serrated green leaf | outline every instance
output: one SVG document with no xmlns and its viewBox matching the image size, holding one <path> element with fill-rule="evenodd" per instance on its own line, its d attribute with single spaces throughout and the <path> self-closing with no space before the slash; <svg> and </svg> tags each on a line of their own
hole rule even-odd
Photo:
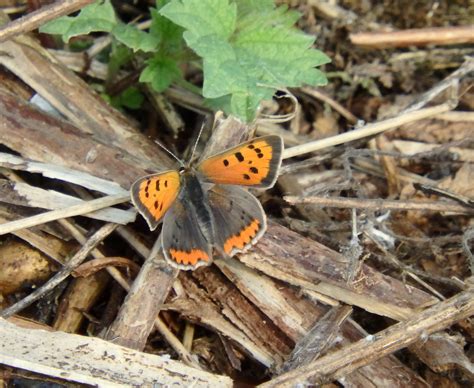
<svg viewBox="0 0 474 388">
<path fill-rule="evenodd" d="M 275 8 L 270 0 L 237 0 L 233 3 L 228 0 L 174 0 L 161 9 L 160 13 L 186 29 L 183 35 L 186 42 L 203 60 L 203 70 L 204 74 L 203 95 L 214 103 L 220 102 L 233 113 L 248 121 L 252 119 L 261 100 L 271 98 L 274 90 L 280 87 L 296 87 L 306 84 L 323 86 L 327 81 L 323 73 L 314 68 L 330 61 L 325 54 L 312 48 L 314 38 L 292 27 L 297 17 L 297 13 L 287 11 L 286 7 Z M 238 19 L 236 15 L 236 4 L 238 8 Z"/>
<path fill-rule="evenodd" d="M 160 10 L 160 14 L 168 18 L 188 31 L 189 35 L 197 39 L 203 36 L 210 35 L 216 35 L 225 38 L 229 38 L 235 30 L 237 11 L 236 3 L 229 3 L 229 0 L 176 0 L 167 4 Z"/>
<path fill-rule="evenodd" d="M 290 27 L 294 25 L 300 16 L 299 12 L 293 10 L 289 11 L 287 6 L 285 5 L 275 8 L 274 0 L 237 0 L 238 10 L 238 21 L 239 28 L 244 28 L 246 21 L 246 17 L 250 21 L 254 22 L 256 20 L 264 22 L 270 22 L 269 26 L 285 26 Z M 271 20 L 267 17 L 271 14 Z"/>
<path fill-rule="evenodd" d="M 182 77 L 181 72 L 176 62 L 169 58 L 158 55 L 147 61 L 147 65 L 140 75 L 140 82 L 149 82 L 155 91 L 161 92 L 168 88 L 173 81 Z"/>
<path fill-rule="evenodd" d="M 110 0 L 106 0 L 102 1 L 98 1 L 83 8 L 77 16 L 73 17 L 66 16 L 54 20 L 40 27 L 40 32 L 61 35 L 64 42 L 68 42 L 71 37 L 100 31 L 106 32 L 110 32 L 117 23 L 115 12 L 111 4 Z"/>
<path fill-rule="evenodd" d="M 152 35 L 146 32 L 140 30 L 132 25 L 120 23 L 115 26 L 111 32 L 117 40 L 133 50 L 136 51 L 140 50 L 144 52 L 151 52 L 156 50 L 158 46 L 158 42 L 156 38 Z"/>
</svg>

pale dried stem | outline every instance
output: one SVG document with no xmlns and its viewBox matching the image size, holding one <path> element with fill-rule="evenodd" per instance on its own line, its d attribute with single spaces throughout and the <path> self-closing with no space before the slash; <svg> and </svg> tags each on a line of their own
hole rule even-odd
<svg viewBox="0 0 474 388">
<path fill-rule="evenodd" d="M 474 208 L 453 203 L 425 201 L 388 200 L 384 199 L 364 199 L 356 198 L 330 197 L 304 196 L 306 197 L 296 196 L 285 196 L 284 200 L 291 204 L 314 204 L 326 207 L 373 210 L 397 210 L 404 211 L 411 210 L 426 211 L 445 212 L 465 214 L 474 214 Z"/>
<path fill-rule="evenodd" d="M 113 195 L 97 199 L 81 204 L 62 209 L 60 209 L 13 221 L 0 225 L 0 235 L 2 235 L 23 229 L 64 218 L 82 215 L 101 209 L 125 202 L 129 201 L 129 196 L 121 194 L 119 195 Z"/>
<path fill-rule="evenodd" d="M 367 125 L 361 128 L 334 136 L 285 149 L 283 153 L 283 158 L 285 159 L 313 152 L 333 146 L 376 135 L 414 121 L 418 121 L 442 113 L 449 111 L 454 107 L 449 103 L 444 103 L 433 107 L 426 108 L 411 112 L 392 118 Z"/>
<path fill-rule="evenodd" d="M 352 44 L 362 46 L 369 48 L 405 47 L 412 46 L 423 46 L 431 44 L 446 45 L 474 43 L 474 26 L 455 26 L 453 27 L 442 27 L 430 28 L 412 29 L 384 32 L 368 32 L 353 34 L 349 36 Z"/>
</svg>

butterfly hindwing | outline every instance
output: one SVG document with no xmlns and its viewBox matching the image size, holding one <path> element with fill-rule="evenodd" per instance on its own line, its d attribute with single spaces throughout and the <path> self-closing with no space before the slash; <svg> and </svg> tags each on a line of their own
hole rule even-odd
<svg viewBox="0 0 474 388">
<path fill-rule="evenodd" d="M 213 187 L 208 193 L 209 204 L 213 215 L 214 227 L 216 234 L 214 243 L 218 250 L 223 251 L 226 255 L 231 256 L 243 251 L 255 243 L 264 233 L 266 229 L 266 216 L 259 201 L 245 189 L 235 186 L 223 185 Z"/>
<path fill-rule="evenodd" d="M 218 184 L 226 184 L 248 186 L 263 188 L 268 188 L 274 185 L 277 178 L 282 156 L 283 144 L 281 137 L 274 135 L 268 135 L 251 140 L 213 156 L 201 162 L 197 168 L 204 180 L 210 182 Z"/>
<path fill-rule="evenodd" d="M 164 215 L 174 202 L 180 190 L 180 180 L 179 173 L 174 170 L 164 172 L 146 176 L 136 181 L 131 187 L 131 198 L 134 205 L 146 220 L 151 230 L 155 230 L 159 224 Z"/>
<path fill-rule="evenodd" d="M 162 233 L 162 245 L 165 258 L 170 264 L 176 268 L 187 270 L 193 270 L 201 266 L 208 265 L 212 262 L 212 248 L 200 229 L 196 214 L 184 205 L 179 197 L 167 213 L 164 219 Z"/>
</svg>

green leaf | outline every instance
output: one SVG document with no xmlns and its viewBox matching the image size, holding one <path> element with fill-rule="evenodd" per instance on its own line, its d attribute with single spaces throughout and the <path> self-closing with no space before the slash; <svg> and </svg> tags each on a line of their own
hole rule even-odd
<svg viewBox="0 0 474 388">
<path fill-rule="evenodd" d="M 73 17 L 65 16 L 54 20 L 40 27 L 40 32 L 45 33 L 61 35 L 64 42 L 68 42 L 71 37 L 100 31 L 109 32 L 112 30 L 117 23 L 115 12 L 111 4 L 110 0 L 105 0 L 103 1 L 98 1 L 83 8 L 77 16 Z"/>
<path fill-rule="evenodd" d="M 150 34 L 156 39 L 160 52 L 172 55 L 179 55 L 182 53 L 184 44 L 183 35 L 184 29 L 163 16 L 159 14 L 159 9 L 150 8 L 152 23 L 150 27 Z"/>
<path fill-rule="evenodd" d="M 155 91 L 161 92 L 168 88 L 173 81 L 182 77 L 181 71 L 176 63 L 172 58 L 164 57 L 159 54 L 147 61 L 147 65 L 140 75 L 140 82 L 149 82 Z"/>
<path fill-rule="evenodd" d="M 124 45 L 117 42 L 112 42 L 112 49 L 108 58 L 108 69 L 107 82 L 109 83 L 110 80 L 114 80 L 120 69 L 121 68 L 132 60 L 133 56 L 133 51 Z"/>
<path fill-rule="evenodd" d="M 166 17 L 186 29 L 190 38 L 197 38 L 207 35 L 216 35 L 225 38 L 229 38 L 235 29 L 237 10 L 236 3 L 229 4 L 229 0 L 176 0 L 170 2 L 160 10 L 160 14 Z"/>
<path fill-rule="evenodd" d="M 117 40 L 130 48 L 136 52 L 136 51 L 140 50 L 146 52 L 151 52 L 156 50 L 158 46 L 158 41 L 156 37 L 146 32 L 140 30 L 133 25 L 120 23 L 115 26 L 111 32 Z"/>
<path fill-rule="evenodd" d="M 117 96 L 112 97 L 110 100 L 112 105 L 118 108 L 125 107 L 131 109 L 139 109 L 144 101 L 144 95 L 140 92 L 138 88 L 132 86 L 126 89 L 121 93 Z"/>
<path fill-rule="evenodd" d="M 286 7 L 275 8 L 272 1 L 243 0 L 232 2 L 228 0 L 173 0 L 161 9 L 160 13 L 186 29 L 183 35 L 187 44 L 202 58 L 204 75 L 203 96 L 215 103 L 220 103 L 232 113 L 247 121 L 251 121 L 255 115 L 261 100 L 271 98 L 275 90 L 282 87 L 298 87 L 304 84 L 317 85 L 325 85 L 327 81 L 323 73 L 315 67 L 331 61 L 325 54 L 312 48 L 314 38 L 292 27 L 298 16 L 296 12 L 288 12 Z"/>
</svg>

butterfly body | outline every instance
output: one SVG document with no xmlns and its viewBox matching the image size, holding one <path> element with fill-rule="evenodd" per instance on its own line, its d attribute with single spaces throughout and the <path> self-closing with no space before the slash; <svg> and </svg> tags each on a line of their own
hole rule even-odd
<svg viewBox="0 0 474 388">
<path fill-rule="evenodd" d="M 187 204 L 187 211 L 194 213 L 197 224 L 202 233 L 208 242 L 213 243 L 215 234 L 213 227 L 213 218 L 211 209 L 209 205 L 208 194 L 208 190 L 211 188 L 209 184 L 204 185 L 197 175 L 193 168 L 189 168 L 181 173 L 181 189 L 177 200 Z"/>
<path fill-rule="evenodd" d="M 214 249 L 224 256 L 229 257 L 248 248 L 262 236 L 266 228 L 266 218 L 259 201 L 245 189 L 239 186 L 266 188 L 273 186 L 276 180 L 280 164 L 283 145 L 280 136 L 269 135 L 252 140 L 201 161 L 196 165 L 183 166 L 178 170 L 171 170 L 143 177 L 133 184 L 131 190 L 132 201 L 153 231 L 163 220 L 162 245 L 165 258 L 174 267 L 187 270 L 211 264 Z"/>
</svg>

